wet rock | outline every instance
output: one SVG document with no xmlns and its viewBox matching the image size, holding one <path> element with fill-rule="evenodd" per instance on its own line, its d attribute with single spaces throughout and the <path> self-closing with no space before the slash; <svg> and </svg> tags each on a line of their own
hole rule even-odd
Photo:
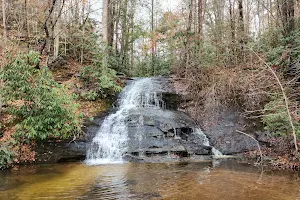
<svg viewBox="0 0 300 200">
<path fill-rule="evenodd" d="M 213 153 L 211 152 L 212 148 L 211 147 L 207 148 L 203 147 L 204 148 L 197 149 L 194 151 L 195 155 L 210 155 Z"/>
<path fill-rule="evenodd" d="M 54 141 L 47 141 L 49 142 L 45 142 L 38 144 L 35 150 L 37 152 L 36 163 L 51 163 L 81 161 L 85 159 L 85 158 L 87 147 L 86 149 L 87 144 L 86 141 L 67 142 L 67 141 L 62 142 Z"/>
<path fill-rule="evenodd" d="M 297 77 L 297 76 L 299 77 L 300 75 L 300 62 L 296 62 L 296 63 L 288 65 L 286 70 L 286 74 L 293 77 Z M 299 80 L 300 78 L 298 79 Z"/>
<path fill-rule="evenodd" d="M 257 145 L 256 141 L 245 135 L 241 134 L 235 131 L 238 130 L 243 131 L 250 134 L 254 134 L 256 132 L 254 127 L 249 127 L 249 123 L 238 111 L 233 109 L 228 109 L 230 110 L 225 110 L 219 113 L 220 114 L 219 123 L 213 126 L 208 127 L 204 131 L 208 137 L 210 141 L 212 146 L 213 146 L 224 154 L 230 155 L 244 152 L 257 149 Z"/>
<path fill-rule="evenodd" d="M 171 110 L 178 110 L 178 107 L 179 109 L 181 103 L 183 100 L 182 96 L 178 94 L 174 93 L 164 93 L 163 92 L 162 97 L 164 100 L 166 105 L 166 109 Z"/>
<path fill-rule="evenodd" d="M 143 125 L 151 126 L 155 126 L 156 123 L 155 122 L 154 118 L 150 116 L 144 115 L 143 118 Z"/>
<path fill-rule="evenodd" d="M 35 149 L 37 155 L 36 159 L 36 163 L 51 163 L 64 162 L 83 161 L 86 156 L 87 147 L 89 143 L 94 137 L 98 130 L 99 130 L 100 126 L 104 119 L 108 114 L 104 112 L 100 114 L 91 121 L 86 121 L 83 130 L 85 134 L 84 138 L 77 139 L 73 141 L 73 139 L 64 140 L 60 141 L 52 140 L 44 142 L 38 143 Z"/>
<path fill-rule="evenodd" d="M 123 156 L 124 161 L 131 162 L 141 162 L 145 159 L 140 158 L 138 154 L 133 155 L 131 154 L 127 154 Z"/>
<path fill-rule="evenodd" d="M 160 124 L 158 128 L 162 131 L 165 132 L 167 132 L 171 129 L 173 128 L 171 124 L 161 123 Z"/>
<path fill-rule="evenodd" d="M 174 154 L 177 157 L 188 157 L 195 154 L 200 155 L 212 155 L 211 151 L 212 147 L 208 147 L 202 144 L 205 140 L 205 135 L 202 135 L 195 131 L 197 126 L 193 120 L 183 112 L 146 108 L 137 108 L 131 110 L 128 118 L 140 120 L 136 123 L 128 125 L 128 136 L 126 158 L 128 160 L 135 160 L 128 157 L 128 155 L 134 156 L 133 158 L 139 157 L 139 158 L 155 156 L 166 156 Z"/>
</svg>

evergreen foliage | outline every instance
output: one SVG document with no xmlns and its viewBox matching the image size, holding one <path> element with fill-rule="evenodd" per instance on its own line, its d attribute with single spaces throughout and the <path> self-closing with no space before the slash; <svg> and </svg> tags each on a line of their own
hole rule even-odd
<svg viewBox="0 0 300 200">
<path fill-rule="evenodd" d="M 281 99 L 277 98 L 266 104 L 264 110 L 265 108 L 266 113 L 263 117 L 262 119 L 264 124 L 265 124 L 265 129 L 268 130 L 277 135 L 284 136 L 289 136 L 292 132 L 292 131 L 289 120 L 284 103 Z M 296 134 L 300 136 L 300 123 L 296 121 L 293 121 L 294 125 L 296 129 Z"/>
<path fill-rule="evenodd" d="M 282 31 L 280 28 L 271 28 L 262 35 L 256 45 L 260 47 L 257 50 L 265 53 L 267 58 L 268 64 L 272 66 L 277 65 L 284 67 L 292 63 L 296 62 L 300 60 L 300 33 L 298 29 L 292 32 L 287 37 L 283 36 Z"/>
<path fill-rule="evenodd" d="M 35 68 L 36 65 L 39 60 L 39 55 L 35 52 L 31 52 L 24 55 L 19 55 L 1 70 L 0 77 L 4 82 L 4 86 L 0 93 L 3 97 L 4 103 L 8 105 L 8 112 L 15 117 L 17 130 L 16 136 L 29 141 L 33 139 L 40 140 L 44 140 L 50 137 L 62 138 L 66 138 L 75 133 L 80 132 L 81 122 L 81 117 L 77 111 L 78 105 L 74 104 L 71 96 L 67 94 L 65 89 L 53 80 L 51 73 L 45 66 L 39 70 Z"/>
<path fill-rule="evenodd" d="M 95 100 L 98 98 L 105 98 L 109 94 L 113 94 L 117 92 L 120 92 L 122 88 L 116 84 L 117 76 L 117 72 L 112 68 L 116 68 L 117 63 L 118 63 L 117 59 L 114 55 L 110 55 L 106 56 L 102 53 L 95 54 L 94 64 L 89 65 L 81 68 L 81 78 L 85 85 L 88 90 L 81 93 L 81 98 L 89 100 Z M 100 49 L 99 52 L 103 52 Z"/>
<path fill-rule="evenodd" d="M 0 143 L 0 169 L 4 169 L 12 165 L 13 163 L 13 159 L 15 155 L 15 153 L 12 149 L 9 142 L 5 142 L 7 143 Z"/>
</svg>

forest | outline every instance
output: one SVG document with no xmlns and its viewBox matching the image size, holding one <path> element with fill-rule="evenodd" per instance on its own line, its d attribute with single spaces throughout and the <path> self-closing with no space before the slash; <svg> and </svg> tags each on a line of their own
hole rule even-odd
<svg viewBox="0 0 300 200">
<path fill-rule="evenodd" d="M 19 163 L 30 163 L 35 161 L 36 154 L 34 150 L 35 145 L 41 141 L 70 139 L 75 140 L 85 136 L 82 130 L 85 121 L 110 107 L 116 96 L 122 89 L 126 78 L 135 77 L 163 76 L 172 77 L 187 95 L 183 108 L 203 127 L 213 126 L 217 121 L 218 114 L 222 109 L 233 108 L 239 111 L 250 123 L 258 121 L 262 129 L 271 133 L 270 148 L 263 149 L 264 156 L 272 158 L 272 162 L 283 163 L 299 167 L 300 123 L 300 0 L 183 0 L 170 1 L 148 0 L 1 0 L 0 83 L 0 169 Z"/>
</svg>

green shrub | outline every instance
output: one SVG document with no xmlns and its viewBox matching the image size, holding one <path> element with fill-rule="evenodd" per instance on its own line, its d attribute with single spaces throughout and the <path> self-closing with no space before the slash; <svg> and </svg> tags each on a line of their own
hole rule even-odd
<svg viewBox="0 0 300 200">
<path fill-rule="evenodd" d="M 282 30 L 277 28 L 278 29 L 272 28 L 274 29 L 270 29 L 263 34 L 257 44 L 258 45 L 257 50 L 262 52 L 266 52 L 266 57 L 269 63 L 268 64 L 272 66 L 272 65 L 276 65 L 285 66 L 300 60 L 300 34 L 299 30 L 296 30 L 291 33 L 288 37 L 284 37 L 282 34 Z"/>
<path fill-rule="evenodd" d="M 168 56 L 155 57 L 153 61 L 151 57 L 147 57 L 140 61 L 136 63 L 132 72 L 130 73 L 134 76 L 142 77 L 153 76 L 151 75 L 157 76 L 159 75 L 166 76 L 170 75 L 170 67 L 173 61 L 173 59 L 172 57 L 167 55 Z M 153 75 L 153 70 L 154 70 L 154 74 Z M 152 66 L 152 62 L 154 62 L 153 64 Z"/>
<path fill-rule="evenodd" d="M 83 93 L 82 91 L 80 95 L 81 97 L 81 98 L 85 100 L 94 101 L 98 98 L 98 94 L 94 91 L 83 91 Z"/>
<path fill-rule="evenodd" d="M 93 65 L 91 65 L 83 67 L 81 71 L 81 78 L 83 81 L 86 87 L 90 91 L 86 91 L 82 92 L 81 96 L 85 99 L 91 100 L 95 100 L 99 97 L 105 97 L 109 94 L 113 94 L 117 92 L 121 91 L 122 88 L 118 85 L 116 83 L 117 78 L 115 70 L 105 67 L 105 68 L 100 65 L 102 64 L 96 63 Z"/>
<path fill-rule="evenodd" d="M 45 67 L 38 70 L 35 67 L 39 59 L 38 53 L 30 52 L 29 54 L 23 55 L 18 55 L 10 64 L 6 65 L 0 73 L 0 78 L 4 80 L 4 87 L 1 91 L 4 101 L 8 106 L 8 112 L 15 117 L 17 124 L 17 136 L 27 140 L 35 139 L 40 140 L 44 140 L 50 137 L 66 138 L 75 132 L 79 132 L 81 123 L 81 119 L 77 111 L 78 106 L 74 104 L 71 96 L 67 95 L 65 88 L 56 83 L 53 79 L 50 71 Z"/>
<path fill-rule="evenodd" d="M 0 169 L 4 169 L 8 167 L 13 164 L 13 160 L 15 155 L 15 153 L 11 148 L 10 143 L 6 142 L 8 143 L 1 143 L 0 146 Z"/>
<path fill-rule="evenodd" d="M 265 129 L 270 131 L 276 135 L 287 136 L 291 135 L 292 131 L 291 125 L 290 124 L 289 117 L 286 111 L 286 108 L 284 104 L 283 100 L 275 99 L 266 104 L 264 110 L 265 108 L 266 114 L 263 118 L 263 122 L 265 125 Z M 293 121 L 293 123 L 296 129 L 296 134 L 300 136 L 300 124 L 299 122 Z"/>
</svg>

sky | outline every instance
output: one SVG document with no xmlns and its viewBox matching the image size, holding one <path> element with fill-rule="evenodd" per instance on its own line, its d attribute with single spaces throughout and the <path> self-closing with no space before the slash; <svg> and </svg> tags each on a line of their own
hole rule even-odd
<svg viewBox="0 0 300 200">
<path fill-rule="evenodd" d="M 163 12 L 170 11 L 175 12 L 181 9 L 181 2 L 184 0 L 154 0 L 156 1 L 161 5 L 161 9 Z M 92 18 L 101 23 L 102 15 L 102 0 L 90 0 L 91 5 L 92 9 L 93 10 L 91 14 Z M 141 22 L 145 22 L 144 23 L 147 27 L 150 23 L 150 13 L 149 8 L 141 7 L 143 8 L 139 8 L 138 12 L 136 14 L 136 19 Z M 151 3 L 151 0 L 143 0 L 143 2 L 145 2 L 149 3 L 148 5 L 152 4 Z M 100 24 L 98 31 L 100 31 L 101 27 L 101 25 Z"/>
<path fill-rule="evenodd" d="M 182 0 L 159 0 L 157 1 L 161 4 L 163 12 L 164 11 L 176 11 L 176 10 L 180 9 L 180 4 Z M 102 4 L 102 0 L 91 0 L 92 9 L 98 10 L 92 14 L 93 18 L 96 18 L 101 19 L 101 12 Z M 150 5 L 151 1 L 151 0 L 144 0 L 149 2 Z"/>
<path fill-rule="evenodd" d="M 180 8 L 180 4 L 181 0 L 159 0 L 162 6 L 162 9 L 165 11 L 175 11 Z"/>
</svg>

